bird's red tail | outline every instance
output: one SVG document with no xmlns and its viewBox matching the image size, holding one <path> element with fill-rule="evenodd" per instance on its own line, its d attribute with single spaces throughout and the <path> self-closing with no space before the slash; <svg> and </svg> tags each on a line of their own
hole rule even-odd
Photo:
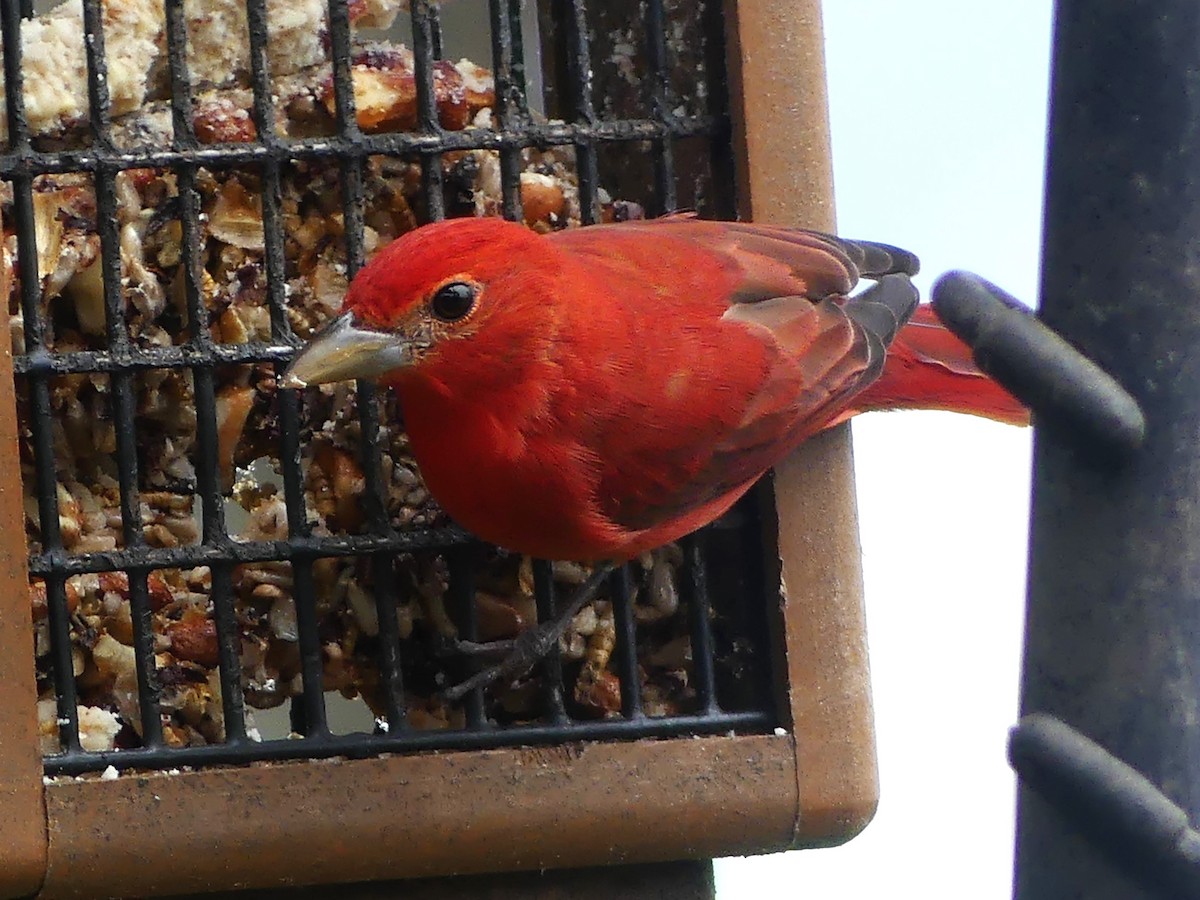
<svg viewBox="0 0 1200 900">
<path fill-rule="evenodd" d="M 896 409 L 922 409 L 945 410 L 976 415 L 1015 425 L 1029 425 L 1031 415 L 1026 407 L 976 366 L 969 347 L 945 328 L 930 305 L 920 305 L 892 343 L 882 375 L 855 399 L 854 412 Z"/>
</svg>

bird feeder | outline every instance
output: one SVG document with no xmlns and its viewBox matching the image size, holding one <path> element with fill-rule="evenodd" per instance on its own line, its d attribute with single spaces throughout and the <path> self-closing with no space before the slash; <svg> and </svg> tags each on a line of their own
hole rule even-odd
<svg viewBox="0 0 1200 900">
<path fill-rule="evenodd" d="M 501 637 L 546 616 L 581 573 L 571 562 L 524 560 L 481 545 L 444 517 L 422 487 L 390 398 L 366 386 L 276 391 L 275 376 L 335 309 L 348 279 L 380 245 L 420 223 L 452 215 L 503 215 L 544 231 L 694 207 L 703 215 L 833 228 L 819 4 L 542 1 L 522 15 L 520 2 L 303 2 L 210 0 L 201 15 L 178 1 L 111 0 L 37 11 L 2 0 L 6 120 L 3 277 L 14 349 L 0 357 L 0 534 L 0 692 L 0 895 L 60 897 L 145 896 L 707 858 L 841 843 L 869 821 L 877 798 L 849 434 L 843 427 L 814 439 L 724 519 L 693 538 L 628 565 L 530 679 L 447 706 L 436 695 L 462 664 L 438 653 L 439 636 Z M 462 34 L 486 21 L 486 44 L 470 52 Z"/>
</svg>

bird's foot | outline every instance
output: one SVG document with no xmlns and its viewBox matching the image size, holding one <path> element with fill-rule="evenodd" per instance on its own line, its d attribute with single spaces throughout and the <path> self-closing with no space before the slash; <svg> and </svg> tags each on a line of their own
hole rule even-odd
<svg viewBox="0 0 1200 900">
<path fill-rule="evenodd" d="M 438 639 L 434 651 L 436 656 L 442 658 L 462 657 L 477 658 L 498 658 L 510 653 L 514 650 L 517 642 L 515 639 L 498 639 L 484 642 L 464 640 L 455 638 L 442 637 Z"/>
<path fill-rule="evenodd" d="M 585 605 L 593 600 L 614 568 L 612 563 L 599 563 L 583 583 L 577 587 L 569 602 L 554 619 L 522 632 L 515 639 L 482 643 L 467 641 L 457 641 L 452 645 L 470 657 L 504 655 L 498 662 L 480 670 L 463 681 L 444 690 L 441 695 L 448 701 L 456 702 L 472 691 L 525 672 L 553 650 L 573 619 Z"/>
</svg>

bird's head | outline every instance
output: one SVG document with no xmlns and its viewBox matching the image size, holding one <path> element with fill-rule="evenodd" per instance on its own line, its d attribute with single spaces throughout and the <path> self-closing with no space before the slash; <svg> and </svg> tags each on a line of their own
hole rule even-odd
<svg viewBox="0 0 1200 900">
<path fill-rule="evenodd" d="M 545 239 L 520 225 L 493 218 L 471 218 L 442 221 L 410 232 L 385 247 L 353 279 L 340 314 L 294 358 L 283 379 L 283 387 L 297 388 L 320 383 L 364 378 L 391 381 L 434 363 L 461 348 L 488 326 L 494 333 L 500 326 L 496 319 L 514 319 L 514 309 L 538 290 L 529 280 L 538 277 L 539 266 L 527 264 L 533 259 L 545 258 Z"/>
</svg>

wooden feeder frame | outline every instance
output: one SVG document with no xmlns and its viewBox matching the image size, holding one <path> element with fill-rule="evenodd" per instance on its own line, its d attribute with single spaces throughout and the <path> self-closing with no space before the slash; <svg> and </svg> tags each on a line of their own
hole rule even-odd
<svg viewBox="0 0 1200 900">
<path fill-rule="evenodd" d="M 877 785 L 867 668 L 859 550 L 849 431 L 841 427 L 810 442 L 775 472 L 779 554 L 786 591 L 778 634 L 788 682 L 777 686 L 785 725 L 773 734 L 604 742 L 208 768 L 176 774 L 125 774 L 115 780 L 61 778 L 43 783 L 36 705 L 12 358 L 5 341 L 0 367 L 0 566 L 0 788 L 5 814 L 0 821 L 0 895 L 58 897 L 136 896 L 686 859 L 697 859 L 835 844 L 853 836 L 871 819 L 877 801 Z M 728 52 L 742 215 L 758 220 L 833 229 L 832 188 L 819 1 L 781 4 L 745 1 L 726 5 Z"/>
</svg>

